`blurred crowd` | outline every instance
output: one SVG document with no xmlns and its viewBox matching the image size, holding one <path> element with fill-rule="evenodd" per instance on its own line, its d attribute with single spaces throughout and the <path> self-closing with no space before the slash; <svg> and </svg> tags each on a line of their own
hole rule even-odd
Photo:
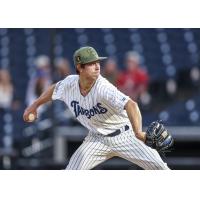
<svg viewBox="0 0 200 200">
<path fill-rule="evenodd" d="M 62 57 L 58 57 L 53 60 L 45 55 L 38 55 L 33 62 L 33 67 L 30 74 L 27 69 L 27 74 L 28 78 L 27 85 L 20 89 L 25 90 L 25 97 L 19 97 L 19 92 L 16 88 L 14 81 L 13 82 L 11 71 L 7 68 L 0 68 L 0 123 L 1 121 L 0 130 L 0 147 L 7 148 L 11 147 L 14 139 L 19 133 L 19 138 L 24 137 L 23 132 L 30 124 L 24 123 L 22 118 L 25 107 L 33 103 L 33 101 L 37 98 L 53 83 L 55 83 L 63 79 L 67 76 L 75 73 L 75 67 L 71 65 L 69 59 Z M 124 54 L 123 66 L 119 66 L 117 58 L 113 57 L 110 57 L 101 64 L 101 74 L 121 91 L 130 97 L 139 104 L 141 111 L 148 111 L 156 106 L 156 109 L 164 101 L 159 101 L 161 94 L 164 94 L 164 90 L 161 86 L 161 92 L 152 84 L 153 82 L 150 75 L 147 70 L 149 66 L 142 66 L 141 57 L 136 51 L 129 51 Z M 50 126 L 63 125 L 74 126 L 78 123 L 74 118 L 63 102 L 59 101 L 53 101 L 55 102 L 41 106 L 38 112 L 38 118 L 39 118 L 33 126 L 34 126 L 46 119 L 50 119 L 51 121 Z M 196 67 L 191 69 L 189 76 L 194 83 L 199 88 L 200 75 L 199 68 Z M 170 79 L 165 83 L 166 90 L 172 97 L 176 92 L 177 88 L 175 80 Z M 190 105 L 188 112 L 191 112 L 191 121 L 198 122 L 199 116 L 197 116 L 195 108 L 195 103 L 192 99 L 186 102 L 186 107 L 192 103 L 192 109 Z M 162 119 L 169 118 L 169 113 L 161 110 L 161 114 L 159 114 L 159 118 Z M 152 114 L 148 118 L 148 113 L 146 119 L 152 121 Z M 182 79 L 181 84 L 188 84 L 188 82 Z M 152 92 L 151 88 L 155 88 L 156 94 Z M 151 95 L 156 96 L 156 98 L 151 98 Z M 199 90 L 195 89 L 195 93 Z M 167 99 L 165 95 L 163 99 Z M 182 98 L 183 95 L 179 97 Z"/>
<path fill-rule="evenodd" d="M 9 68 L 0 68 L 0 123 L 1 121 L 0 130 L 1 135 L 0 140 L 0 147 L 3 146 L 5 147 L 8 140 L 5 138 L 12 138 L 10 137 L 13 133 L 13 129 L 18 125 L 18 121 L 21 125 L 23 123 L 22 118 L 23 112 L 26 106 L 32 104 L 34 100 L 42 94 L 51 84 L 60 80 L 64 78 L 71 73 L 71 67 L 68 60 L 65 58 L 56 58 L 52 64 L 49 57 L 45 55 L 41 55 L 35 58 L 34 67 L 33 73 L 29 75 L 29 80 L 27 84 L 22 90 L 25 88 L 26 92 L 25 99 L 18 98 L 19 91 L 16 90 L 15 85 L 10 72 Z M 45 114 L 49 115 L 49 112 L 45 112 L 53 106 L 49 105 L 45 105 L 40 108 L 38 113 L 40 118 L 40 115 Z M 63 110 L 63 105 L 58 105 L 58 109 L 57 114 L 62 108 Z M 23 129 L 18 131 L 22 132 L 20 134 L 22 134 Z M 8 142 L 12 144 L 12 141 Z"/>
<path fill-rule="evenodd" d="M 103 71 L 102 75 L 106 78 L 113 84 L 121 91 L 132 98 L 134 100 L 143 104 L 143 105 L 151 103 L 150 102 L 150 96 L 148 92 L 149 81 L 150 79 L 148 72 L 146 71 L 146 67 L 141 65 L 141 61 L 140 56 L 137 52 L 131 51 L 130 51 L 125 54 L 124 62 L 124 66 L 120 69 L 124 69 L 119 71 L 119 66 L 118 68 L 117 61 L 113 58 L 109 58 L 105 63 L 103 67 Z"/>
<path fill-rule="evenodd" d="M 0 68 L 0 120 L 3 124 L 0 128 L 0 133 L 4 133 L 0 139 L 0 146 L 6 146 L 6 141 L 11 145 L 12 142 L 5 138 L 10 138 L 12 141 L 12 134 L 14 129 L 18 132 L 20 132 L 23 123 L 25 127 L 27 125 L 22 122 L 22 117 L 25 107 L 33 103 L 33 101 L 41 95 L 51 84 L 63 79 L 74 72 L 75 67 L 70 65 L 68 58 L 60 57 L 52 61 L 47 55 L 40 55 L 34 59 L 33 69 L 32 73 L 29 73 L 28 82 L 24 88 L 26 91 L 25 99 L 18 98 L 18 92 L 15 88 L 9 68 Z M 124 55 L 124 66 L 118 66 L 116 59 L 111 57 L 102 64 L 101 74 L 106 78 L 120 90 L 137 102 L 142 103 L 144 106 L 149 104 L 151 100 L 148 90 L 149 82 L 150 78 L 146 70 L 145 66 L 141 66 L 140 57 L 138 53 L 130 51 Z M 76 125 L 76 121 L 63 102 L 58 101 L 41 106 L 38 111 L 38 115 L 39 121 L 48 118 L 54 121 L 55 124 Z M 19 125 L 19 131 L 15 128 Z"/>
<path fill-rule="evenodd" d="M 51 84 L 63 79 L 68 75 L 72 73 L 72 68 L 68 59 L 63 57 L 57 58 L 52 63 L 49 57 L 45 55 L 40 55 L 35 59 L 34 66 L 34 72 L 30 75 L 28 83 L 26 87 L 26 95 L 25 102 L 19 102 L 16 97 L 14 87 L 11 76 L 8 69 L 0 69 L 0 107 L 1 117 L 3 112 L 11 109 L 16 111 L 20 106 L 20 104 L 25 104 L 25 106 L 32 104 L 34 100 L 42 94 Z M 149 77 L 145 67 L 140 65 L 140 55 L 136 52 L 130 51 L 125 54 L 124 59 L 124 67 L 118 66 L 116 59 L 111 57 L 102 64 L 102 70 L 101 74 L 106 78 L 120 90 L 124 93 L 132 98 L 133 100 L 141 102 L 144 104 L 148 104 L 151 99 L 148 93 Z M 40 108 L 39 114 L 44 112 L 45 106 Z"/>
<path fill-rule="evenodd" d="M 25 101 L 27 106 L 33 103 L 35 99 L 39 97 L 51 84 L 63 79 L 68 75 L 71 73 L 71 67 L 68 60 L 65 58 L 56 58 L 52 64 L 49 57 L 45 55 L 41 55 L 36 58 L 35 63 L 35 72 L 30 78 L 27 88 L 26 97 Z M 40 107 L 38 111 L 39 117 L 43 112 L 49 108 L 48 104 Z"/>
<path fill-rule="evenodd" d="M 200 84 L 199 37 L 200 29 L 14 29 L 0 29 L 0 129 L 0 155 L 9 155 L 9 150 L 12 146 L 16 149 L 23 148 L 28 145 L 34 144 L 35 138 L 43 139 L 51 136 L 57 126 L 76 126 L 78 122 L 73 118 L 72 114 L 63 102 L 57 101 L 44 105 L 39 109 L 38 116 L 40 118 L 33 123 L 24 123 L 22 116 L 25 108 L 29 105 L 47 89 L 52 84 L 64 79 L 67 75 L 76 73 L 72 60 L 73 51 L 78 47 L 92 43 L 104 54 L 110 57 L 101 63 L 101 75 L 106 78 L 120 90 L 138 103 L 143 117 L 143 127 L 148 126 L 150 122 L 160 119 L 167 125 L 172 126 L 199 126 L 200 122 Z M 126 51 L 130 49 L 135 51 Z M 68 55 L 68 58 L 62 55 Z M 2 148 L 7 152 L 2 151 Z"/>
</svg>

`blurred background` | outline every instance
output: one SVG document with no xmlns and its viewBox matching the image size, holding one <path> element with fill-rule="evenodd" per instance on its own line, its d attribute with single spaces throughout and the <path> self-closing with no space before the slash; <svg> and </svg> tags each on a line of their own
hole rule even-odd
<svg viewBox="0 0 200 200">
<path fill-rule="evenodd" d="M 154 120 L 161 119 L 171 132 L 175 139 L 174 149 L 163 158 L 168 164 L 171 169 L 200 169 L 200 41 L 200 29 L 82 29 L 0 29 L 0 169 L 64 169 L 71 156 L 81 143 L 87 132 L 73 117 L 64 103 L 59 101 L 55 101 L 40 108 L 39 113 L 39 119 L 33 123 L 24 123 L 22 118 L 24 109 L 34 101 L 49 85 L 58 81 L 75 72 L 72 56 L 75 50 L 80 47 L 86 45 L 93 46 L 101 56 L 106 56 L 110 58 L 102 63 L 101 73 L 105 77 L 122 91 L 138 102 L 142 113 L 144 130 Z M 94 169 L 141 169 L 126 160 L 118 158 L 114 158 L 100 165 Z"/>
</svg>

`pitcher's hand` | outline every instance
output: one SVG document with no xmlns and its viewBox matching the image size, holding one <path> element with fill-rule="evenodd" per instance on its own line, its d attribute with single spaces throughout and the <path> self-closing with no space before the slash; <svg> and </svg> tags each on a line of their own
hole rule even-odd
<svg viewBox="0 0 200 200">
<path fill-rule="evenodd" d="M 26 108 L 23 115 L 23 118 L 25 122 L 32 122 L 36 120 L 37 118 L 37 106 L 33 104 L 32 105 Z M 32 115 L 30 119 L 30 114 L 33 114 L 34 115 L 34 119 L 33 119 Z"/>
</svg>

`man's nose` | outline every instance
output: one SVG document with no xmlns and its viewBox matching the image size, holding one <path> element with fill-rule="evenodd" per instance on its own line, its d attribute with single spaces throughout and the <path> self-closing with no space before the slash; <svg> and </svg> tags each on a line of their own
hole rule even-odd
<svg viewBox="0 0 200 200">
<path fill-rule="evenodd" d="M 101 68 L 100 67 L 98 63 L 95 63 L 95 68 L 97 69 Z"/>
</svg>

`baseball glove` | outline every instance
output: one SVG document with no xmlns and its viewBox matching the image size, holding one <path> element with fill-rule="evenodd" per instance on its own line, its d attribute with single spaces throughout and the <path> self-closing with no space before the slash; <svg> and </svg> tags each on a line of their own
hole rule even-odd
<svg viewBox="0 0 200 200">
<path fill-rule="evenodd" d="M 155 149 L 160 153 L 162 153 L 169 152 L 174 143 L 173 137 L 172 136 L 164 126 L 161 122 L 157 121 L 153 121 L 148 127 L 146 133 L 146 139 L 145 143 L 146 145 L 151 147 Z"/>
</svg>

